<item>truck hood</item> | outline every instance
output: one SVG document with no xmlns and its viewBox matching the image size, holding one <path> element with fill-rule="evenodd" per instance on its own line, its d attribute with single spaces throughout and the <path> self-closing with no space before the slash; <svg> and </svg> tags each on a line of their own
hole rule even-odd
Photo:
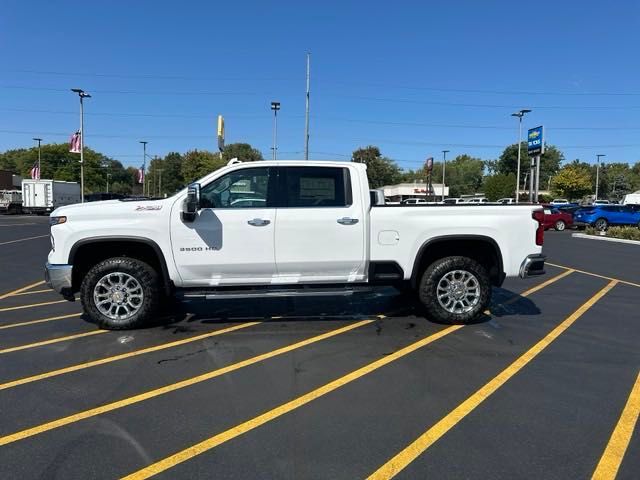
<svg viewBox="0 0 640 480">
<path fill-rule="evenodd" d="M 57 208 L 51 214 L 51 216 L 66 216 L 70 219 L 75 218 L 99 218 L 103 217 L 108 218 L 113 216 L 132 215 L 143 213 L 159 213 L 165 209 L 169 209 L 171 204 L 176 199 L 172 198 L 154 200 L 150 199 L 144 199 L 110 200 L 73 204 Z"/>
</svg>

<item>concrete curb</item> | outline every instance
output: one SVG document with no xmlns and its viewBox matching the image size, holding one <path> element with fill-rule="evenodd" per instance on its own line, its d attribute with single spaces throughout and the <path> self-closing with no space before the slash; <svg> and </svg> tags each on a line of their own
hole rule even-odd
<svg viewBox="0 0 640 480">
<path fill-rule="evenodd" d="M 571 237 L 588 239 L 593 240 L 597 240 L 613 242 L 631 244 L 636 245 L 640 245 L 640 241 L 624 239 L 614 238 L 603 236 L 599 236 L 591 235 L 580 233 L 573 233 Z"/>
</svg>

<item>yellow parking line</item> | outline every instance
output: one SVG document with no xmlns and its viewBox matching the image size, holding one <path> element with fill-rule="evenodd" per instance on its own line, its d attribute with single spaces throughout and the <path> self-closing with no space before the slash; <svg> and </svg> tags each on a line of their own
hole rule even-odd
<svg viewBox="0 0 640 480">
<path fill-rule="evenodd" d="M 23 309 L 49 305 L 63 303 L 68 301 L 66 300 L 57 300 L 55 301 L 45 302 L 26 305 L 1 308 L 0 307 L 0 312 L 2 312 Z"/>
<path fill-rule="evenodd" d="M 640 414 L 640 371 L 618 422 L 612 434 L 604 452 L 592 476 L 592 480 L 611 480 L 615 479 L 633 434 L 636 423 Z"/>
<path fill-rule="evenodd" d="M 0 245 L 4 245 L 8 244 L 17 243 L 34 239 L 49 237 L 49 235 L 39 235 L 41 236 L 36 236 L 19 239 L 9 241 L 1 242 Z"/>
<path fill-rule="evenodd" d="M 517 294 L 498 304 L 493 306 L 494 309 L 498 307 L 512 304 L 518 301 L 521 297 L 526 297 L 544 288 L 569 275 L 575 271 L 572 269 L 570 269 L 549 279 L 525 291 L 520 294 Z M 482 312 L 490 316 L 491 312 L 490 309 L 489 309 Z"/>
<path fill-rule="evenodd" d="M 607 294 L 617 283 L 614 279 L 588 300 L 537 343 L 505 369 L 464 401 L 448 414 L 427 430 L 414 441 L 384 464 L 370 476 L 369 480 L 391 479 L 400 472 L 462 420 L 530 362 L 556 339 L 599 300 Z"/>
<path fill-rule="evenodd" d="M 557 275 L 546 281 L 527 290 L 519 295 L 520 296 L 525 297 L 534 293 L 544 288 L 569 275 L 576 270 L 570 269 L 566 271 Z M 517 296 L 516 298 L 507 300 L 508 301 L 504 302 L 508 304 L 517 301 Z"/>
<path fill-rule="evenodd" d="M 0 300 L 2 300 L 8 297 L 30 289 L 43 284 L 45 283 L 44 281 L 40 281 L 17 289 L 0 295 Z"/>
<path fill-rule="evenodd" d="M 24 295 L 37 294 L 44 293 L 53 292 L 53 290 L 48 288 L 46 289 L 36 290 L 12 294 L 12 296 L 19 296 Z"/>
<path fill-rule="evenodd" d="M 218 330 L 176 341 L 121 354 L 75 365 L 31 376 L 0 384 L 0 390 L 12 388 L 17 386 L 85 369 L 114 362 L 144 354 L 171 348 L 190 343 L 211 337 L 220 335 L 259 324 L 263 322 L 249 322 Z"/>
<path fill-rule="evenodd" d="M 38 342 L 20 346 L 7 348 L 0 350 L 0 354 L 4 354 L 47 345 L 61 342 L 94 335 L 106 333 L 109 331 L 105 330 L 93 330 L 91 331 L 72 335 L 64 337 L 60 337 L 49 340 Z"/>
<path fill-rule="evenodd" d="M 73 423 L 140 402 L 196 384 L 240 369 L 303 347 L 341 334 L 374 322 L 373 320 L 364 320 L 359 322 L 345 326 L 269 352 L 255 356 L 245 360 L 193 377 L 130 397 L 52 421 L 8 435 L 0 437 L 0 446 L 4 445 L 36 435 Z"/>
<path fill-rule="evenodd" d="M 546 264 L 554 267 L 573 270 L 573 271 L 587 275 L 607 280 L 611 281 L 615 281 L 621 284 L 623 284 L 636 287 L 640 287 L 640 284 L 616 278 L 610 277 L 595 273 L 577 269 L 561 265 L 549 263 L 547 262 Z"/>
<path fill-rule="evenodd" d="M 123 480 L 139 480 L 148 478 L 171 468 L 190 459 L 271 421 L 346 385 L 427 345 L 463 327 L 463 325 L 453 325 L 407 346 L 393 353 L 366 365 L 290 401 L 201 442 L 144 468 L 123 478 Z"/>
<path fill-rule="evenodd" d="M 4 325 L 0 325 L 0 330 L 36 324 L 68 318 L 77 317 L 81 315 L 81 313 L 75 313 L 73 314 L 51 317 L 29 321 L 18 323 L 8 324 Z"/>
</svg>

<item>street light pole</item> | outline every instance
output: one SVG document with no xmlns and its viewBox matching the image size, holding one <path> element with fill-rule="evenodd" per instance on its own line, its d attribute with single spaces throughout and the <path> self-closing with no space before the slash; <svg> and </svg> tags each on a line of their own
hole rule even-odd
<svg viewBox="0 0 640 480">
<path fill-rule="evenodd" d="M 272 146 L 273 153 L 273 157 L 272 155 L 273 160 L 277 160 L 277 113 L 280 108 L 280 102 L 272 101 L 271 104 L 271 108 L 274 112 L 274 116 L 273 137 L 273 148 Z"/>
<path fill-rule="evenodd" d="M 442 182 L 442 199 L 443 203 L 445 199 L 445 178 L 446 158 L 446 154 L 450 151 L 448 150 L 442 150 L 443 156 L 443 161 Z"/>
<path fill-rule="evenodd" d="M 146 141 L 139 141 L 139 143 L 143 144 L 143 156 L 142 177 L 142 195 L 143 197 L 145 193 L 145 189 L 146 167 L 146 146 L 148 142 Z M 148 188 L 147 189 L 147 193 L 149 193 Z"/>
<path fill-rule="evenodd" d="M 307 53 L 306 76 L 306 92 L 305 115 L 305 134 L 304 155 L 304 159 L 307 160 L 309 159 L 309 121 L 310 99 L 310 53 Z"/>
<path fill-rule="evenodd" d="M 598 200 L 599 184 L 599 177 L 600 161 L 601 157 L 605 157 L 607 155 L 603 154 L 597 154 L 597 162 L 596 177 L 595 196 L 595 200 Z"/>
<path fill-rule="evenodd" d="M 519 204 L 520 182 L 521 159 L 522 127 L 522 119 L 525 114 L 532 111 L 529 109 L 523 109 L 515 113 L 511 114 L 511 116 L 518 117 L 519 121 L 518 138 L 518 151 L 516 185 L 515 202 Z"/>
<path fill-rule="evenodd" d="M 80 101 L 80 166 L 81 188 L 81 203 L 84 203 L 84 121 L 83 102 L 84 98 L 91 98 L 91 95 L 78 88 L 73 88 L 71 91 L 78 94 Z"/>
<path fill-rule="evenodd" d="M 158 169 L 155 170 L 158 172 L 158 178 L 159 176 L 158 183 L 158 196 L 161 197 L 162 197 L 161 187 L 162 173 L 163 169 L 158 168 Z"/>
<path fill-rule="evenodd" d="M 106 185 L 106 193 L 109 193 L 109 179 L 111 176 L 111 174 L 107 172 L 106 175 L 106 180 L 107 178 Z"/>
<path fill-rule="evenodd" d="M 33 138 L 33 140 L 38 142 L 38 179 L 42 178 L 41 177 L 41 143 L 42 139 L 40 138 Z"/>
</svg>

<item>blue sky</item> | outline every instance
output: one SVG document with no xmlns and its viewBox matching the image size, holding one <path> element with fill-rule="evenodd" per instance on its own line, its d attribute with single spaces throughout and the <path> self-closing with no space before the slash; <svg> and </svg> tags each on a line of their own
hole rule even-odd
<svg viewBox="0 0 640 480">
<path fill-rule="evenodd" d="M 504 146 L 517 140 L 517 123 L 509 114 L 520 108 L 533 108 L 524 126 L 546 125 L 548 142 L 559 145 L 568 160 L 594 161 L 596 153 L 607 154 L 606 161 L 640 161 L 640 96 L 638 50 L 640 43 L 640 2 L 628 0 L 613 2 L 580 1 L 552 2 L 477 1 L 365 2 L 218 2 L 132 1 L 86 2 L 5 0 L 0 18 L 0 149 L 31 146 L 34 135 L 61 143 L 78 127 L 78 99 L 67 89 L 78 86 L 94 95 L 85 105 L 86 144 L 129 165 L 141 164 L 140 140 L 148 140 L 150 155 L 192 149 L 215 149 L 215 120 L 218 113 L 226 116 L 227 142 L 248 141 L 269 158 L 272 134 L 271 100 L 279 100 L 279 158 L 302 158 L 304 134 L 305 53 L 312 52 L 311 159 L 346 158 L 359 146 L 374 144 L 405 168 L 416 168 L 429 156 L 440 158 L 442 148 L 450 150 L 450 156 L 466 153 L 486 159 L 496 158 Z"/>
</svg>

